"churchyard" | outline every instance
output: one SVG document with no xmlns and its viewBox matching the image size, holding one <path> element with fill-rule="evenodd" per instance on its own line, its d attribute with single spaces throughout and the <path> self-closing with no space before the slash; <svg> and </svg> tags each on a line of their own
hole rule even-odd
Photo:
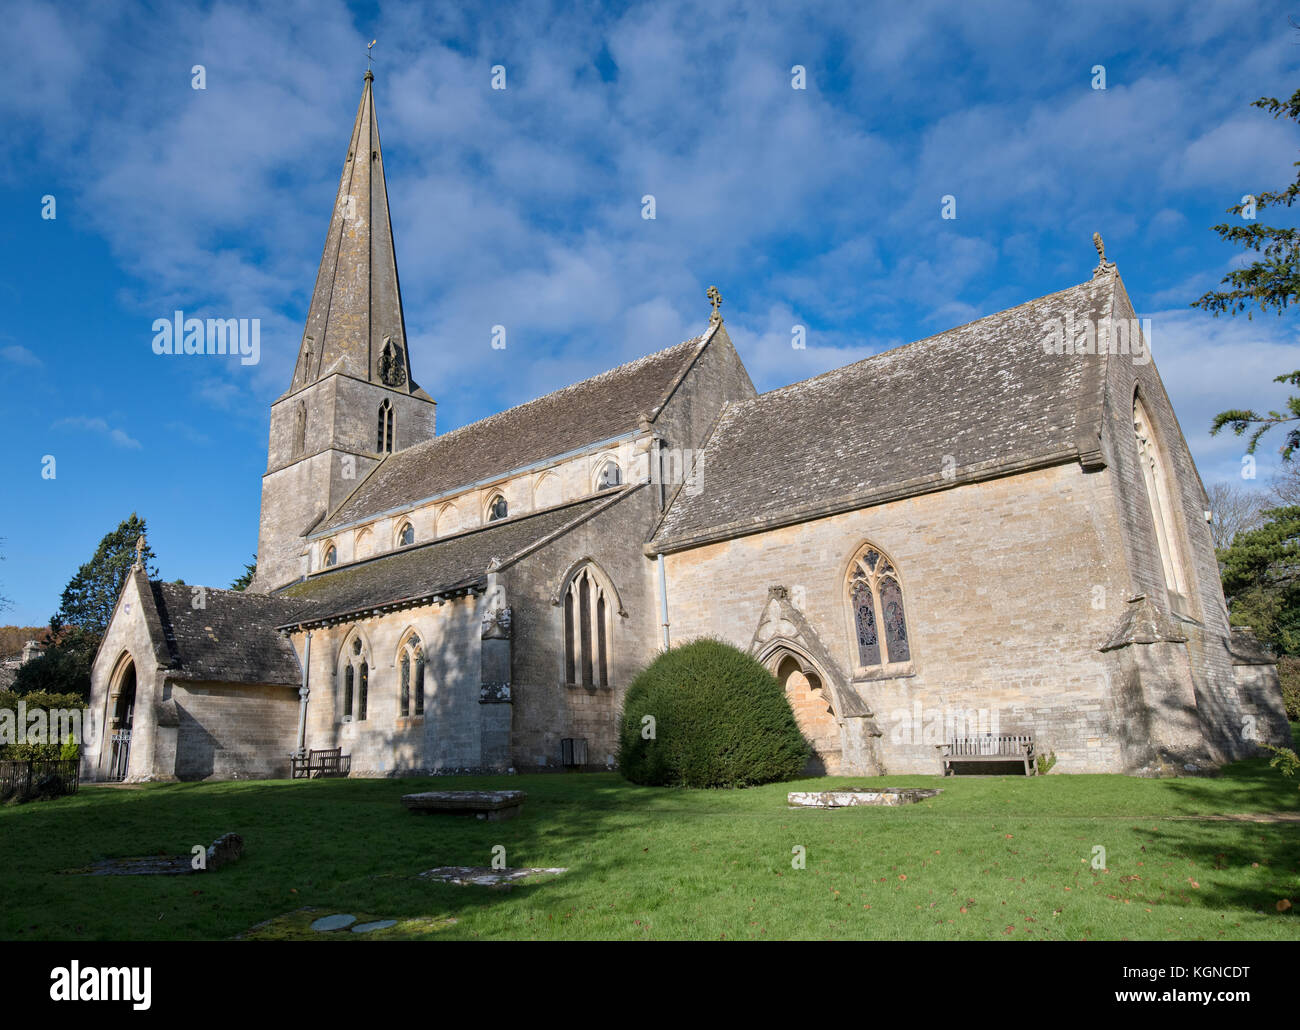
<svg viewBox="0 0 1300 1030">
<path fill-rule="evenodd" d="M 640 788 L 613 774 L 84 785 L 74 797 L 0 807 L 0 937 L 10 940 L 332 939 L 1062 939 L 1300 939 L 1300 790 L 1260 758 L 1230 765 L 1216 778 L 1143 779 L 1115 776 L 817 778 L 736 790 Z M 232 831 L 243 837 L 243 856 L 218 870 L 178 876 L 87 876 L 99 862 L 133 856 L 184 856 Z M 406 810 L 403 794 L 449 789 L 525 791 L 519 817 L 502 822 Z M 942 788 L 942 793 L 894 807 L 790 808 L 787 794 L 850 787 Z M 494 867 L 547 871 L 489 887 L 468 875 L 421 876 L 439 867 Z M 374 933 L 312 931 L 313 922 L 345 914 Z"/>
</svg>

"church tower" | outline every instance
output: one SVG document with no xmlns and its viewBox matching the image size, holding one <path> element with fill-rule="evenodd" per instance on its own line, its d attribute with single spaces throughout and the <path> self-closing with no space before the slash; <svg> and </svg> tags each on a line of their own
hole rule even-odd
<svg viewBox="0 0 1300 1030">
<path fill-rule="evenodd" d="M 263 481 L 255 591 L 271 591 L 303 577 L 307 573 L 306 534 L 335 509 L 385 455 L 435 436 L 435 401 L 411 379 L 407 344 L 379 136 L 372 93 L 373 74 L 367 71 L 291 384 L 271 408 L 268 465 Z"/>
</svg>

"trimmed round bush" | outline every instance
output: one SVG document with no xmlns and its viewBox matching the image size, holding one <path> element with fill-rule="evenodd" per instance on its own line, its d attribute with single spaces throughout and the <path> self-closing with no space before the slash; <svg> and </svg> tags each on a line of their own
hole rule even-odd
<svg viewBox="0 0 1300 1030">
<path fill-rule="evenodd" d="M 798 778 L 810 754 L 783 689 L 773 675 L 759 662 L 726 642 L 705 638 L 668 650 L 638 674 L 626 692 L 620 726 L 619 769 L 630 782 L 652 786 L 743 787 Z M 653 719 L 653 736 L 645 720 L 647 715 Z"/>
</svg>

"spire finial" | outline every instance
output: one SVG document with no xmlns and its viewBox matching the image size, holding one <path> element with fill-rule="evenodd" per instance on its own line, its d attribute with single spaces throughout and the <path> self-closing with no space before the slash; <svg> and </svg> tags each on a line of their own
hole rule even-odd
<svg viewBox="0 0 1300 1030">
<path fill-rule="evenodd" d="M 706 296 L 712 306 L 713 310 L 710 319 L 710 324 L 716 324 L 721 322 L 722 318 L 718 310 L 722 302 L 722 297 L 718 289 L 715 285 L 711 285 L 706 292 Z"/>
<path fill-rule="evenodd" d="M 144 569 L 144 552 L 147 545 L 145 536 L 142 532 L 138 538 L 135 545 L 136 556 L 134 568 Z"/>
<path fill-rule="evenodd" d="M 1114 262 L 1108 262 L 1105 255 L 1104 242 L 1099 232 L 1094 232 L 1092 238 L 1093 244 L 1099 255 L 1099 263 L 1093 274 L 1094 278 L 1114 270 L 1116 266 Z"/>
</svg>

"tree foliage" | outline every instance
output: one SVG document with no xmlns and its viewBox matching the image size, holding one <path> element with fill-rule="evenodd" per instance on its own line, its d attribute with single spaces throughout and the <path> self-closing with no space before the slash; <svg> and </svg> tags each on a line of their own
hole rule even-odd
<svg viewBox="0 0 1300 1030">
<path fill-rule="evenodd" d="M 126 578 L 136 559 L 136 542 L 146 531 L 146 521 L 134 513 L 102 539 L 90 561 L 82 565 L 64 589 L 59 609 L 51 619 L 51 631 L 57 633 L 63 626 L 75 626 L 97 636 L 105 631 Z M 157 568 L 150 568 L 150 560 L 156 557 L 147 544 L 144 553 L 145 566 L 151 579 L 158 577 Z"/>
<path fill-rule="evenodd" d="M 232 582 L 230 589 L 238 591 L 245 591 L 251 583 L 256 573 L 257 567 L 257 557 L 254 553 L 250 562 L 245 564 L 243 573 Z"/>
<path fill-rule="evenodd" d="M 1300 171 L 1295 181 L 1280 191 L 1265 191 L 1229 208 L 1227 213 L 1240 217 L 1240 222 L 1225 222 L 1211 228 L 1221 239 L 1259 255 L 1257 260 L 1226 275 L 1221 281 L 1228 289 L 1207 292 L 1191 305 L 1218 315 L 1236 316 L 1244 311 L 1250 319 L 1256 307 L 1261 312 L 1275 311 L 1279 316 L 1300 298 L 1300 228 L 1260 224 L 1253 216 L 1263 209 L 1292 208 L 1300 194 Z M 1210 428 L 1213 436 L 1227 426 L 1239 437 L 1250 430 L 1246 453 L 1254 453 L 1261 437 L 1271 428 L 1300 420 L 1300 396 L 1289 397 L 1283 412 L 1272 410 L 1262 414 L 1252 409 L 1230 409 L 1216 415 Z M 1251 105 L 1272 114 L 1275 119 L 1283 116 L 1300 123 L 1300 89 L 1288 99 L 1261 97 Z M 1280 451 L 1287 462 L 1300 444 L 1300 427 L 1288 430 Z M 1300 387 L 1300 370 L 1277 376 L 1274 381 Z M 1300 160 L 1293 165 L 1300 170 Z"/>
<path fill-rule="evenodd" d="M 1259 639 L 1280 655 L 1300 655 L 1300 505 L 1269 510 L 1261 527 L 1238 533 L 1230 546 L 1219 552 L 1224 592 L 1229 604 L 1233 625 L 1251 625 Z"/>
<path fill-rule="evenodd" d="M 811 752 L 799 729 L 785 693 L 773 675 L 755 659 L 722 641 L 702 639 L 665 651 L 633 680 L 626 693 L 621 721 L 619 763 L 623 775 L 632 782 L 650 785 L 698 787 L 742 787 L 796 778 Z"/>
</svg>

